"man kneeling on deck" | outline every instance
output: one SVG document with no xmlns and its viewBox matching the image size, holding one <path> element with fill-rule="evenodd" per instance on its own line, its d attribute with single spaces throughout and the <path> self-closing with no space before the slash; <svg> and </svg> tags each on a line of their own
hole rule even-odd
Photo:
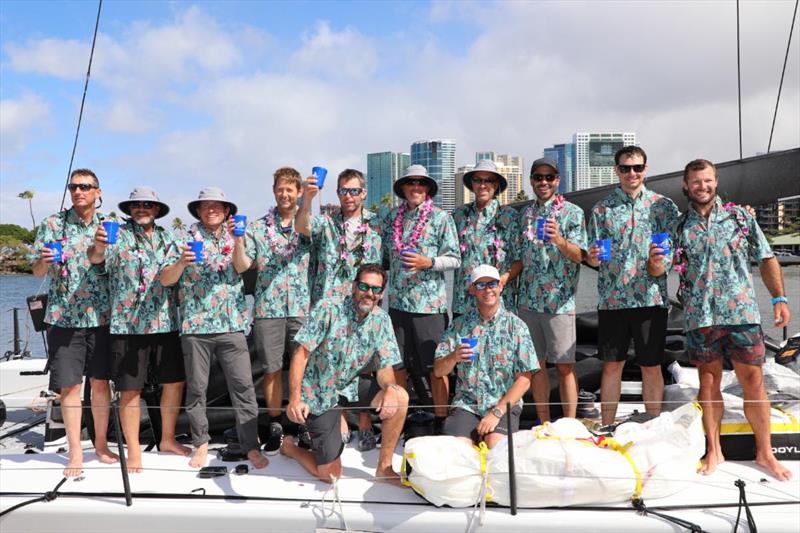
<svg viewBox="0 0 800 533">
<path fill-rule="evenodd" d="M 292 360 L 289 375 L 289 401 L 286 414 L 291 421 L 307 426 L 311 439 L 311 451 L 299 448 L 292 438 L 284 438 L 282 453 L 296 460 L 310 473 L 327 482 L 342 475 L 340 456 L 344 447 L 340 431 L 340 407 L 375 408 L 382 420 L 382 442 L 376 474 L 377 478 L 399 483 L 399 476 L 392 470 L 392 458 L 405 420 L 408 402 L 407 392 L 395 383 L 393 365 L 400 363 L 399 350 L 388 314 L 378 307 L 386 282 L 386 272 L 377 264 L 365 264 L 358 268 L 351 295 L 340 303 L 324 300 L 314 307 L 295 339 L 298 346 Z M 371 363 L 377 369 L 376 380 L 358 379 L 362 369 Z"/>
<path fill-rule="evenodd" d="M 501 298 L 500 275 L 495 267 L 483 264 L 471 272 L 469 292 L 476 300 L 476 308 L 456 318 L 444 334 L 435 354 L 434 372 L 437 377 L 447 376 L 457 366 L 457 377 L 453 406 L 444 424 L 443 434 L 454 436 L 476 443 L 483 440 L 491 449 L 510 432 L 518 431 L 522 408 L 519 402 L 530 386 L 532 373 L 540 369 L 528 328 L 523 321 L 503 307 Z M 507 404 L 511 404 L 511 428 L 507 427 Z"/>
</svg>

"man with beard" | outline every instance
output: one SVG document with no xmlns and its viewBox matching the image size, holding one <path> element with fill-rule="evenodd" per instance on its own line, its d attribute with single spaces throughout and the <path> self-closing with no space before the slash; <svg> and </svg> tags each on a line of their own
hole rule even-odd
<svg viewBox="0 0 800 533">
<path fill-rule="evenodd" d="M 186 456 L 192 451 L 175 440 L 175 426 L 181 402 L 185 378 L 178 328 L 177 305 L 173 288 L 164 287 L 157 278 L 166 260 L 169 249 L 181 246 L 168 231 L 154 223 L 169 212 L 169 207 L 159 200 L 154 190 L 148 187 L 137 187 L 118 208 L 131 218 L 119 228 L 116 243 L 108 244 L 108 236 L 102 225 L 97 228 L 93 244 L 89 251 L 89 258 L 93 264 L 105 264 L 110 277 L 111 300 L 111 351 L 115 389 L 120 392 L 120 419 L 128 450 L 127 467 L 130 473 L 142 472 L 142 459 L 139 438 L 140 406 L 140 394 L 149 372 L 153 372 L 162 387 L 160 404 L 162 427 L 159 450 Z"/>
<path fill-rule="evenodd" d="M 647 155 L 639 146 L 626 146 L 615 153 L 615 172 L 619 179 L 619 187 L 593 207 L 589 224 L 590 241 L 611 240 L 611 259 L 600 261 L 600 248 L 595 244 L 591 246 L 585 261 L 592 266 L 598 267 L 598 355 L 604 361 L 601 385 L 602 421 L 605 426 L 614 422 L 621 391 L 621 379 L 631 340 L 633 340 L 636 358 L 642 374 L 642 394 L 647 414 L 660 414 L 664 385 L 661 368 L 664 352 L 668 310 L 667 275 L 654 276 L 649 272 L 652 260 L 649 246 L 653 235 L 670 231 L 679 214 L 677 207 L 673 201 L 646 188 Z M 671 256 L 665 256 L 664 261 L 669 262 Z"/>
<path fill-rule="evenodd" d="M 297 230 L 312 238 L 314 256 L 317 264 L 311 301 L 313 306 L 324 298 L 340 301 L 351 294 L 352 280 L 361 264 L 381 262 L 381 238 L 379 232 L 374 226 L 377 221 L 376 214 L 362 207 L 367 194 L 363 173 L 354 169 L 346 169 L 339 174 L 337 182 L 337 193 L 340 203 L 340 214 L 333 216 L 323 214 L 314 217 L 310 216 L 312 201 L 319 191 L 315 177 L 311 176 L 306 181 L 303 194 L 303 201 L 297 213 Z M 365 451 L 376 447 L 376 440 L 369 412 L 359 413 L 358 450 Z M 345 421 L 342 428 L 345 440 L 349 436 Z"/>
<path fill-rule="evenodd" d="M 558 165 L 552 158 L 544 157 L 533 162 L 531 169 L 531 184 L 537 199 L 523 213 L 520 219 L 521 232 L 517 248 L 522 257 L 523 269 L 521 277 L 519 303 L 519 315 L 528 326 L 541 365 L 544 370 L 545 361 L 555 364 L 558 374 L 560 395 L 564 416 L 576 417 L 578 385 L 575 369 L 576 333 L 575 312 L 575 296 L 578 284 L 582 255 L 587 248 L 584 213 L 578 206 L 567 201 L 557 193 L 560 180 Z M 546 370 L 533 374 L 532 391 L 539 419 L 543 422 L 550 421 L 550 386 L 548 374 Z M 544 233 L 537 232 L 538 219 L 544 219 Z"/>
<path fill-rule="evenodd" d="M 529 332 L 522 320 L 504 308 L 501 302 L 501 275 L 494 266 L 483 264 L 472 270 L 469 291 L 476 304 L 464 315 L 455 318 L 436 349 L 435 372 L 437 376 L 446 376 L 457 367 L 456 392 L 452 409 L 444 424 L 443 433 L 476 443 L 484 441 L 491 449 L 511 432 L 518 431 L 522 408 L 521 399 L 530 386 L 532 372 L 538 372 L 539 366 Z M 511 404 L 511 426 L 509 429 L 506 415 L 508 404 Z M 474 348 L 463 341 L 471 338 L 475 344 Z"/>
<path fill-rule="evenodd" d="M 295 338 L 299 346 L 292 359 L 289 376 L 289 402 L 286 415 L 294 422 L 307 425 L 311 439 L 311 451 L 300 448 L 291 437 L 284 439 L 282 453 L 296 460 L 309 472 L 327 483 L 342 476 L 340 456 L 344 447 L 340 434 L 341 407 L 375 408 L 382 420 L 382 443 L 376 473 L 377 479 L 399 483 L 399 476 L 392 470 L 392 459 L 405 419 L 408 402 L 407 392 L 395 384 L 393 365 L 400 363 L 399 351 L 387 314 L 378 307 L 386 282 L 386 273 L 377 263 L 360 265 L 352 285 L 352 295 L 339 302 L 324 300 L 313 308 L 308 319 Z M 368 364 L 377 369 L 375 380 L 360 379 L 359 375 Z"/>
<path fill-rule="evenodd" d="M 310 255 L 310 240 L 293 227 L 302 184 L 299 172 L 293 168 L 281 167 L 274 174 L 273 191 L 277 205 L 264 217 L 249 226 L 244 237 L 234 236 L 234 266 L 240 274 L 255 265 L 258 273 L 255 286 L 253 335 L 256 351 L 264 367 L 263 388 L 267 409 L 271 420 L 264 450 L 269 455 L 278 454 L 284 433 L 281 421 L 281 411 L 283 396 L 282 372 L 285 360 L 289 358 L 296 348 L 294 337 L 301 327 L 309 308 L 308 274 Z"/>
<path fill-rule="evenodd" d="M 469 294 L 469 281 L 472 270 L 481 264 L 490 264 L 495 266 L 501 274 L 502 294 L 506 309 L 515 310 L 513 287 L 508 285 L 519 274 L 522 264 L 518 261 L 515 244 L 518 232 L 518 213 L 514 208 L 500 205 L 496 197 L 507 188 L 507 180 L 497 171 L 495 163 L 490 160 L 481 160 L 474 169 L 463 176 L 464 186 L 474 193 L 475 201 L 457 208 L 452 213 L 457 232 L 461 256 L 461 264 L 454 274 L 452 313 L 454 317 L 464 314 L 475 301 Z"/>
<path fill-rule="evenodd" d="M 393 192 L 403 201 L 385 216 L 381 225 L 384 257 L 388 257 L 391 270 L 391 289 L 389 293 L 389 312 L 403 359 L 397 370 L 397 380 L 401 387 L 406 388 L 408 370 L 413 373 L 415 388 L 429 375 L 435 417 L 435 432 L 439 434 L 448 410 L 449 384 L 446 377 L 435 377 L 433 370 L 434 352 L 448 321 L 444 271 L 458 269 L 461 261 L 457 235 L 452 217 L 433 203 L 433 198 L 438 192 L 438 183 L 428 175 L 424 166 L 415 164 L 408 167 L 403 176 L 394 183 Z M 423 398 L 428 394 L 423 390 L 417 390 L 418 397 Z"/>
<path fill-rule="evenodd" d="M 102 463 L 118 462 L 118 456 L 109 450 L 107 439 L 110 400 L 109 309 L 108 279 L 103 268 L 90 262 L 87 253 L 97 229 L 104 217 L 96 209 L 96 201 L 102 202 L 102 195 L 96 175 L 90 169 L 76 169 L 71 173 L 68 185 L 72 202 L 70 209 L 50 216 L 43 220 L 38 230 L 30 259 L 33 273 L 37 278 L 50 274 L 47 309 L 44 321 L 49 327 L 47 334 L 50 368 L 50 390 L 59 392 L 68 445 L 68 462 L 63 472 L 65 476 L 74 477 L 82 474 L 83 458 L 80 436 L 82 411 L 80 393 L 84 374 L 89 377 L 91 389 L 91 407 L 95 430 L 95 453 Z M 60 255 L 51 248 L 56 242 L 62 247 Z"/>
<path fill-rule="evenodd" d="M 160 280 L 164 287 L 179 283 L 178 295 L 181 323 L 181 341 L 186 373 L 186 411 L 189 418 L 193 444 L 196 449 L 188 465 L 196 469 L 206 465 L 208 453 L 209 425 L 206 413 L 206 397 L 212 359 L 214 355 L 225 376 L 236 417 L 239 445 L 255 468 L 265 468 L 269 460 L 259 452 L 257 428 L 258 407 L 253 384 L 249 353 L 244 333 L 248 320 L 242 282 L 232 263 L 233 240 L 230 234 L 233 223 L 226 225 L 227 218 L 237 213 L 237 206 L 228 200 L 220 187 L 206 187 L 200 191 L 198 199 L 188 204 L 188 211 L 201 222 L 193 224 L 189 230 L 193 243 L 202 243 L 201 257 L 197 257 L 190 245 L 171 250 L 168 260 L 173 263 L 162 270 Z"/>
<path fill-rule="evenodd" d="M 745 414 L 753 430 L 756 448 L 756 463 L 780 480 L 790 480 L 791 472 L 778 462 L 772 451 L 770 431 L 770 405 L 765 391 L 762 366 L 765 360 L 765 349 L 759 311 L 750 270 L 750 261 L 758 261 L 762 278 L 773 299 L 775 328 L 788 325 L 791 316 L 785 294 L 781 268 L 754 217 L 744 208 L 731 204 L 723 204 L 716 194 L 717 182 L 716 168 L 710 161 L 699 159 L 688 163 L 684 169 L 683 188 L 690 202 L 689 210 L 678 222 L 675 233 L 675 269 L 680 272 L 679 298 L 683 301 L 687 351 L 692 362 L 698 366 L 700 388 L 698 397 L 703 410 L 703 423 L 707 439 L 707 453 L 699 471 L 710 475 L 724 459 L 720 443 L 720 428 L 724 410 L 723 399 L 720 390 L 724 357 L 730 360 L 743 391 Z M 652 275 L 663 275 L 665 271 L 660 248 L 653 244 L 650 250 Z"/>
</svg>

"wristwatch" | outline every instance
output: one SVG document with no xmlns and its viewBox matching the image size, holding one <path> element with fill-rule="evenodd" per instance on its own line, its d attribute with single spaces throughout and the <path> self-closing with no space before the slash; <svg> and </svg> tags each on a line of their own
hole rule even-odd
<svg viewBox="0 0 800 533">
<path fill-rule="evenodd" d="M 431 256 L 430 258 L 431 262 L 431 266 L 430 268 L 432 271 L 435 267 L 435 256 Z"/>
<path fill-rule="evenodd" d="M 496 406 L 492 408 L 490 412 L 499 419 L 502 419 L 504 415 L 504 412 Z"/>
<path fill-rule="evenodd" d="M 779 303 L 783 302 L 788 304 L 788 299 L 784 296 L 777 296 L 772 298 L 771 302 L 773 306 Z"/>
</svg>

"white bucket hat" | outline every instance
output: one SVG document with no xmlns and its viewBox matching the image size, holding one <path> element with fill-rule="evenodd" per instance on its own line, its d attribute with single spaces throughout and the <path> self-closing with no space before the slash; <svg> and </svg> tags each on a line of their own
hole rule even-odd
<svg viewBox="0 0 800 533">
<path fill-rule="evenodd" d="M 192 216 L 199 220 L 197 209 L 200 203 L 204 201 L 217 201 L 227 205 L 230 210 L 230 217 L 236 214 L 238 210 L 237 206 L 226 198 L 224 191 L 220 188 L 215 186 L 210 186 L 202 189 L 199 194 L 198 199 L 189 203 L 187 207 Z"/>
</svg>

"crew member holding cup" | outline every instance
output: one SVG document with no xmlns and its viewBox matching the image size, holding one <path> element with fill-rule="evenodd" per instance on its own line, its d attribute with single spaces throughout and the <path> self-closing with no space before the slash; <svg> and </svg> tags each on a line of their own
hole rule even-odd
<svg viewBox="0 0 800 533">
<path fill-rule="evenodd" d="M 444 423 L 443 434 L 458 437 L 472 443 L 484 441 L 491 449 L 509 433 L 519 429 L 519 419 L 522 411 L 521 400 L 531 383 L 531 374 L 538 371 L 540 367 L 528 329 L 523 321 L 504 307 L 501 297 L 500 272 L 491 265 L 482 264 L 475 268 L 470 275 L 469 293 L 475 300 L 475 306 L 465 314 L 457 317 L 445 332 L 435 352 L 434 372 L 437 377 L 445 377 L 455 369 L 456 379 L 453 407 Z M 511 407 L 511 428 L 508 427 L 506 414 L 508 403 Z M 492 379 L 481 379 L 481 376 L 492 376 Z"/>
</svg>

